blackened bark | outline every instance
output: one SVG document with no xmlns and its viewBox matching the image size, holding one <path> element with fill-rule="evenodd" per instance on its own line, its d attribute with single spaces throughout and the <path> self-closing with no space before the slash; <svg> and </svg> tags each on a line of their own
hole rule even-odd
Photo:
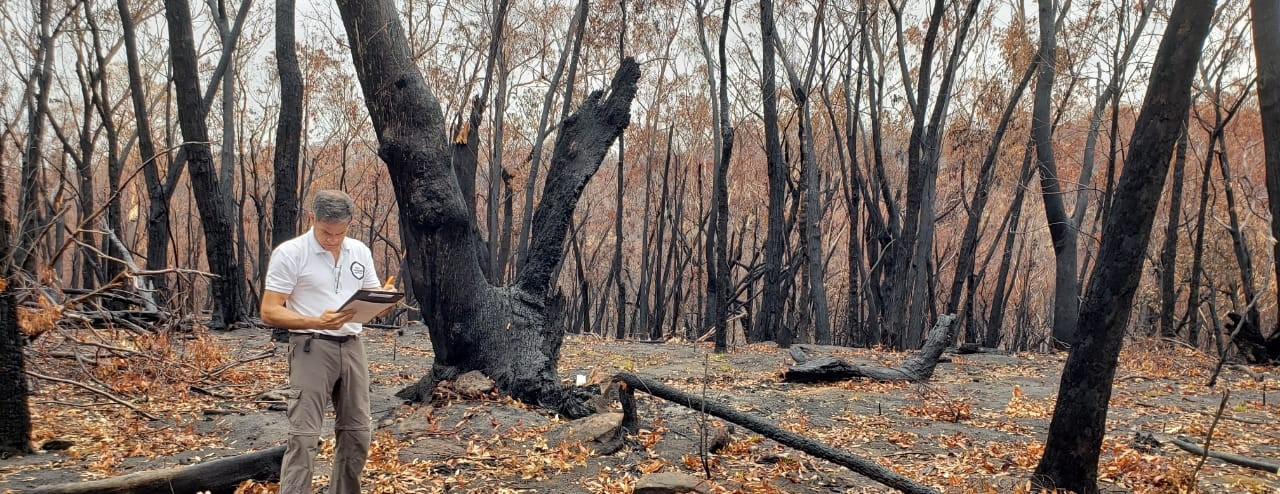
<svg viewBox="0 0 1280 494">
<path fill-rule="evenodd" d="M 787 165 L 783 158 L 779 133 L 775 73 L 775 30 L 772 0 L 760 0 L 762 55 L 762 75 L 761 84 L 768 183 L 768 215 L 765 245 L 765 269 L 762 306 L 755 325 L 757 340 L 774 340 L 783 348 L 791 345 L 792 335 L 782 324 L 782 305 L 784 301 L 782 262 L 785 239 L 783 229 L 784 190 L 787 179 Z"/>
<path fill-rule="evenodd" d="M 187 492 L 207 492 L 211 494 L 232 494 L 245 480 L 278 481 L 285 445 L 268 449 L 217 459 L 189 466 L 137 472 L 111 478 L 75 483 L 47 485 L 26 492 L 33 494 L 140 494 L 162 492 L 170 493 Z"/>
<path fill-rule="evenodd" d="M 236 256 L 232 218 L 234 207 L 231 202 L 230 189 L 220 184 L 210 151 L 207 128 L 204 120 L 206 109 L 199 89 L 198 62 L 194 44 L 189 6 L 187 0 L 165 0 L 165 10 L 171 46 L 170 51 L 179 121 L 184 139 L 183 147 L 188 160 L 202 227 L 205 237 L 206 258 L 211 272 L 217 276 L 212 282 L 211 298 L 215 308 L 210 327 L 219 328 L 229 327 L 247 318 L 243 300 L 244 271 Z"/>
<path fill-rule="evenodd" d="M 1257 76 L 1257 92 L 1264 147 L 1265 180 L 1271 217 L 1270 221 L 1271 233 L 1274 238 L 1280 238 L 1280 64 L 1275 63 L 1280 54 L 1280 3 L 1273 0 L 1250 0 Z M 1272 244 L 1276 283 L 1280 283 L 1280 242 Z M 1280 331 L 1273 330 L 1271 338 L 1280 341 Z"/>
<path fill-rule="evenodd" d="M 1192 250 L 1191 277 L 1188 289 L 1187 311 L 1184 317 L 1188 322 L 1187 339 L 1193 345 L 1198 344 L 1201 320 L 1199 310 L 1201 302 L 1200 283 L 1203 264 L 1204 242 L 1207 211 L 1210 196 L 1211 172 L 1212 160 L 1206 159 L 1203 166 L 1198 200 L 1199 204 L 1197 216 Z"/>
<path fill-rule="evenodd" d="M 133 108 L 143 176 L 147 185 L 148 195 L 146 269 L 156 271 L 164 269 L 168 262 L 168 246 L 170 231 L 170 222 L 168 214 L 169 200 L 174 187 L 161 181 L 157 161 L 159 157 L 153 139 L 150 123 L 149 110 L 146 104 L 145 84 L 142 79 L 134 23 L 126 0 L 117 0 L 117 4 L 125 47 L 131 100 Z M 152 276 L 152 286 L 159 293 L 168 293 L 168 283 L 163 275 Z M 170 176 L 181 175 L 180 170 L 170 170 Z"/>
<path fill-rule="evenodd" d="M 728 321 L 731 285 L 731 266 L 727 250 L 728 242 L 728 199 L 727 176 L 735 138 L 735 131 L 729 120 L 729 101 L 727 95 L 727 70 L 726 41 L 732 1 L 726 0 L 723 7 L 718 44 L 719 70 L 718 101 L 719 141 L 720 147 L 717 154 L 716 169 L 713 175 L 713 208 L 715 209 L 714 240 L 716 291 L 710 294 L 715 300 L 715 323 L 717 330 L 715 341 L 715 351 L 722 352 L 727 351 Z"/>
<path fill-rule="evenodd" d="M 1187 153 L 1187 130 L 1184 124 L 1182 134 L 1177 141 L 1170 196 L 1170 201 L 1164 241 L 1160 256 L 1160 294 L 1161 298 L 1160 327 L 1161 336 L 1175 338 L 1178 332 L 1174 322 L 1174 312 L 1176 300 L 1174 289 L 1175 274 L 1177 270 L 1176 262 L 1177 256 L 1178 234 L 1181 212 L 1181 200 Z"/>
<path fill-rule="evenodd" d="M 450 152 L 440 105 L 414 63 L 393 1 L 360 2 L 346 0 L 337 2 L 351 46 L 354 65 L 380 145 L 379 154 L 387 166 L 396 193 L 411 282 L 429 329 L 435 357 L 431 373 L 398 394 L 414 401 L 428 400 L 436 382 L 478 369 L 494 379 L 501 391 L 525 402 L 553 408 L 569 416 L 582 416 L 594 410 L 562 390 L 556 371 L 563 331 L 549 320 L 555 311 L 548 296 L 552 273 L 562 260 L 564 243 L 578 197 L 614 140 L 629 123 L 629 105 L 635 94 L 640 67 L 630 58 L 624 60 L 607 92 L 595 90 L 563 124 L 556 141 L 543 197 L 534 216 L 529 259 L 512 287 L 496 287 L 488 284 L 477 259 L 483 253 L 475 247 L 474 220 L 450 165 Z"/>
<path fill-rule="evenodd" d="M 36 13 L 36 23 L 39 33 L 39 43 L 34 59 L 30 79 L 34 85 L 34 93 L 31 100 L 27 102 L 28 120 L 27 134 L 22 152 L 21 173 L 17 212 L 18 216 L 17 242 L 13 250 L 14 266 L 31 274 L 35 272 L 35 252 L 40 228 L 37 177 L 40 154 L 40 145 L 43 139 L 45 119 L 48 107 L 54 46 L 51 25 L 51 1 L 41 0 Z"/>
<path fill-rule="evenodd" d="M 529 155 L 530 170 L 524 188 L 521 229 L 518 235 L 516 253 L 516 272 L 520 271 L 526 258 L 530 227 L 534 206 L 534 198 L 542 161 L 542 151 L 548 132 L 548 120 L 555 96 L 575 39 L 581 37 L 581 32 L 585 27 L 585 22 L 578 21 L 586 18 L 587 1 L 580 0 L 571 25 L 577 27 L 569 30 L 564 48 L 544 95 L 535 140 Z M 620 208 L 617 221 L 621 222 Z M 621 201 L 621 192 L 617 201 Z M 565 98 L 572 98 L 568 93 Z"/>
<path fill-rule="evenodd" d="M 1045 212 L 1055 254 L 1055 273 L 1053 327 L 1053 346 L 1060 349 L 1072 347 L 1076 340 L 1078 310 L 1077 247 L 1074 225 L 1067 214 L 1062 197 L 1063 193 L 1055 161 L 1052 139 L 1053 131 L 1051 120 L 1052 88 L 1057 68 L 1056 58 L 1057 48 L 1055 16 L 1056 10 L 1053 0 L 1039 0 L 1040 49 L 1038 59 L 1038 71 L 1033 109 L 1032 135 L 1035 142 L 1036 158 Z"/>
<path fill-rule="evenodd" d="M 1170 157 L 1190 103 L 1190 87 L 1213 16 L 1214 1 L 1178 0 L 1174 6 L 1151 71 L 1151 82 L 1135 126 L 1124 168 L 1117 185 L 1113 207 L 1124 215 L 1111 215 L 1103 228 L 1098 260 L 1082 306 L 1079 338 L 1066 361 L 1044 454 L 1034 474 L 1037 486 L 1096 493 L 1098 462 L 1114 375 L 1133 299 L 1142 270 L 1155 212 L 1168 170 Z"/>
<path fill-rule="evenodd" d="M 271 246 L 275 246 L 297 235 L 298 219 L 300 212 L 298 192 L 298 166 L 301 138 L 303 84 L 296 52 L 295 37 L 295 0 L 277 0 L 275 7 L 275 39 L 276 61 L 280 83 L 280 110 L 277 121 L 276 140 L 273 158 L 273 190 Z"/>
<path fill-rule="evenodd" d="M 628 386 L 630 390 L 621 397 L 626 416 L 634 416 L 634 391 L 638 390 L 676 403 L 696 411 L 710 414 L 740 425 L 790 447 L 843 466 L 884 485 L 909 494 L 929 494 L 937 492 L 930 487 L 906 478 L 872 461 L 835 448 L 782 428 L 767 421 L 718 403 L 712 402 L 673 388 L 653 379 L 629 373 L 620 373 L 614 377 Z"/>
<path fill-rule="evenodd" d="M 31 420 L 27 402 L 28 393 L 23 350 L 23 336 L 19 330 L 16 310 L 14 269 L 11 260 L 12 251 L 10 242 L 12 229 L 7 214 L 0 214 L 0 456 L 16 453 L 30 453 Z M 6 204 L 6 174 L 0 172 L 0 204 Z"/>
</svg>

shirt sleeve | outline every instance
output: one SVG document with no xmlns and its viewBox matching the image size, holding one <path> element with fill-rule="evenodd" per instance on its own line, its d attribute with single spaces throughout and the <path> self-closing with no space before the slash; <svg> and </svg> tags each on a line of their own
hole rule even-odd
<svg viewBox="0 0 1280 494">
<path fill-rule="evenodd" d="M 371 250 L 366 246 L 361 246 L 368 265 L 368 275 L 364 277 L 362 288 L 365 289 L 378 289 L 382 287 L 382 284 L 377 273 Z"/>
<path fill-rule="evenodd" d="M 266 290 L 286 294 L 291 294 L 297 283 L 298 275 L 298 261 L 296 255 L 288 249 L 283 248 L 284 243 L 273 251 L 269 262 L 264 286 Z"/>
</svg>

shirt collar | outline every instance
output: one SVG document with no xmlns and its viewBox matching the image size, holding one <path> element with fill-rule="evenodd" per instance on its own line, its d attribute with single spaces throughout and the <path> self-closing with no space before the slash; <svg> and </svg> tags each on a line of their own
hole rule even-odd
<svg viewBox="0 0 1280 494">
<path fill-rule="evenodd" d="M 320 245 L 315 235 L 314 227 L 311 227 L 307 232 L 306 236 L 313 253 L 317 255 L 329 252 Z M 344 237 L 343 243 L 341 248 L 342 252 L 349 252 L 350 250 L 349 244 L 346 237 Z"/>
</svg>

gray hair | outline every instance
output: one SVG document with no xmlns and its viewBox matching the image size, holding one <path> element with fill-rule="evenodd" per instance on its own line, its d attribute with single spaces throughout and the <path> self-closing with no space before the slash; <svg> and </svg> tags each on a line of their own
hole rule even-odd
<svg viewBox="0 0 1280 494">
<path fill-rule="evenodd" d="M 354 202 L 350 195 L 340 190 L 326 189 L 317 191 L 313 199 L 311 209 L 316 221 L 328 223 L 344 223 L 353 219 L 355 208 Z"/>
</svg>

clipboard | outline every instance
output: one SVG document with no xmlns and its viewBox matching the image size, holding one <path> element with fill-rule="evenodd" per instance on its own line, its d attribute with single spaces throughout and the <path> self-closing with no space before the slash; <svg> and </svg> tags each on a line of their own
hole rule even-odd
<svg viewBox="0 0 1280 494">
<path fill-rule="evenodd" d="M 356 292 L 336 310 L 341 311 L 353 309 L 357 312 L 349 322 L 354 323 L 366 323 L 385 310 L 391 307 L 403 298 L 404 294 L 400 292 L 362 289 Z"/>
</svg>

